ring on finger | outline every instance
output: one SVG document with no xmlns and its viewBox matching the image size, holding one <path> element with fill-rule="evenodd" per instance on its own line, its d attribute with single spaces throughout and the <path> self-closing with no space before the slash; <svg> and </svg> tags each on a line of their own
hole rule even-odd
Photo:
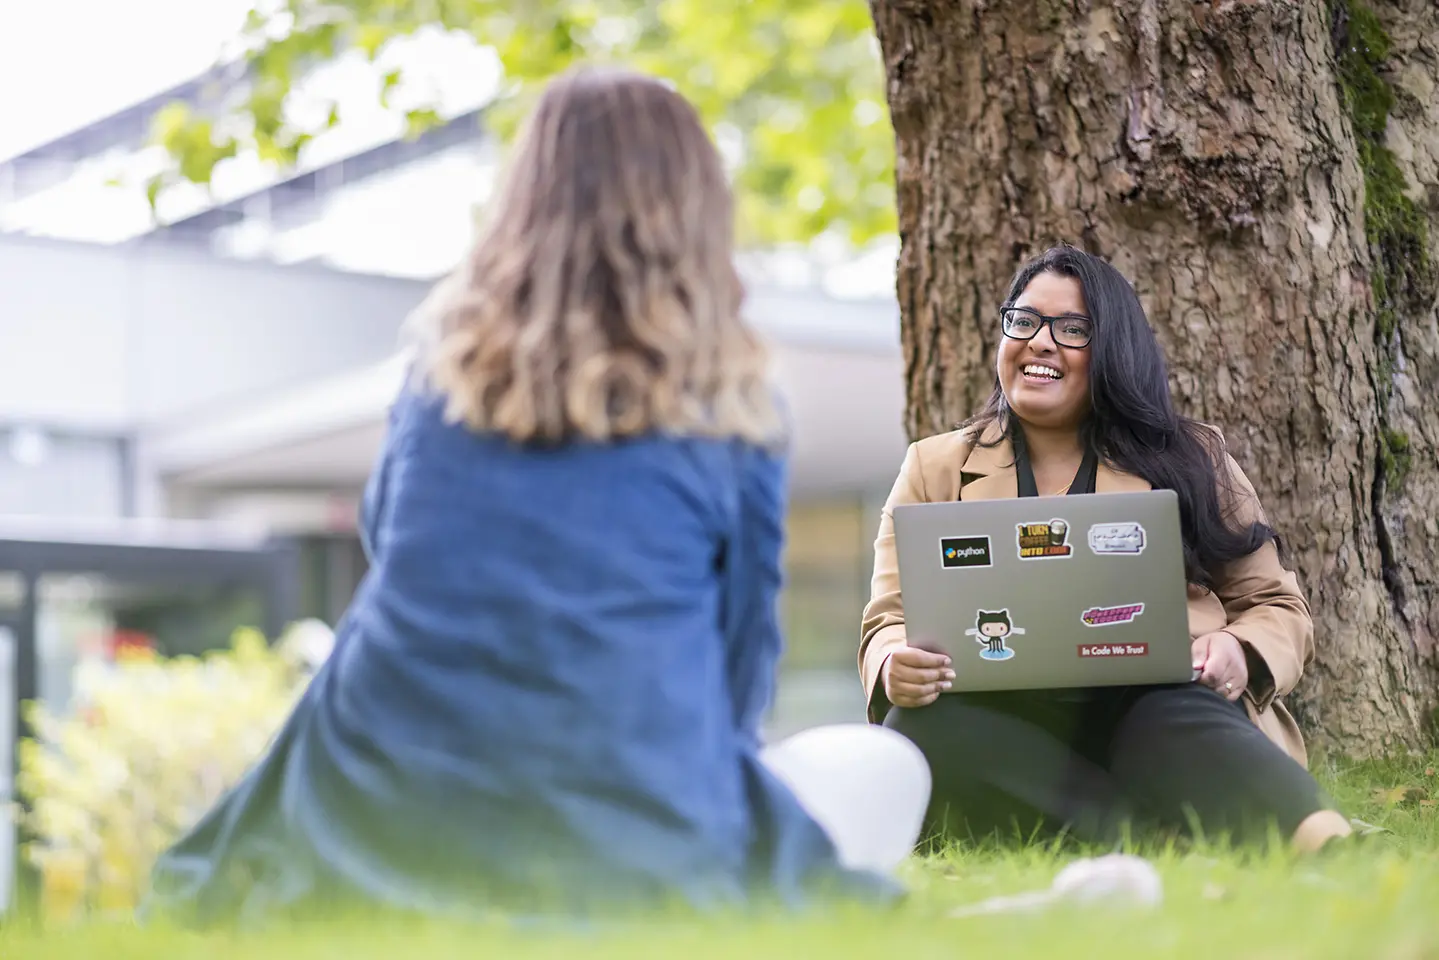
<svg viewBox="0 0 1439 960">
<path fill-rule="evenodd" d="M 1232 693 L 1234 688 L 1232 682 L 1226 681 L 1224 684 L 1225 690 Z"/>
</svg>

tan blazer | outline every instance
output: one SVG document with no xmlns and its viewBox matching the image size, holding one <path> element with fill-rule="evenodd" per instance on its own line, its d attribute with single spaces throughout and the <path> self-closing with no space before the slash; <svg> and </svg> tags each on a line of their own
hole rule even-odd
<svg viewBox="0 0 1439 960">
<path fill-rule="evenodd" d="M 1306 746 L 1293 719 L 1278 698 L 1290 692 L 1313 657 L 1313 629 L 1309 608 L 1294 574 L 1284 568 L 1272 543 L 1228 565 L 1219 576 L 1213 593 L 1189 587 L 1189 630 L 1192 638 L 1223 629 L 1241 641 L 1250 660 L 1251 685 L 1243 697 L 1250 717 L 1264 733 L 1298 761 L 1307 766 Z M 906 641 L 892 514 L 894 506 L 910 503 L 1011 498 L 1019 495 L 1012 448 L 995 425 L 983 433 L 983 442 L 1000 441 L 995 447 L 976 445 L 971 432 L 959 430 L 912 443 L 882 513 L 877 539 L 870 600 L 864 609 L 859 664 L 871 722 L 881 723 L 890 706 L 881 683 L 881 669 L 888 656 Z M 1264 519 L 1262 510 L 1252 486 L 1232 457 L 1225 456 L 1237 489 L 1245 495 L 1230 514 L 1238 525 Z M 1096 493 L 1145 491 L 1152 488 L 1146 481 L 1100 464 L 1096 480 Z"/>
</svg>

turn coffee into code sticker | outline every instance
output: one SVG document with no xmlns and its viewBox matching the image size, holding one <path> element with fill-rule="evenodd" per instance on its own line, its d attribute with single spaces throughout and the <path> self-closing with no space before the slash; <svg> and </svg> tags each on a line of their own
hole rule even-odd
<svg viewBox="0 0 1439 960">
<path fill-rule="evenodd" d="M 1045 522 L 1034 522 L 1017 525 L 1018 558 L 1026 560 L 1070 557 L 1073 548 L 1068 544 L 1069 526 L 1065 520 L 1056 518 Z"/>
</svg>

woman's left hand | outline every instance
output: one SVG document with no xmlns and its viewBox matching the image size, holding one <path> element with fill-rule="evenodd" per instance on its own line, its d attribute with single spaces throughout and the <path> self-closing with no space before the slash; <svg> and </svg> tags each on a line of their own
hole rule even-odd
<svg viewBox="0 0 1439 960">
<path fill-rule="evenodd" d="M 1237 700 L 1246 689 L 1249 677 L 1246 657 L 1240 642 L 1231 634 L 1221 631 L 1200 636 L 1192 642 L 1193 669 L 1202 671 L 1197 681 L 1223 694 L 1229 701 Z"/>
</svg>

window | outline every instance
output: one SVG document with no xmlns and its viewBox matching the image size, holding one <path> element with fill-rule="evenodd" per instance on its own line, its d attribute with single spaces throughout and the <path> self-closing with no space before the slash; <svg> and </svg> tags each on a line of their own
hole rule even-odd
<svg viewBox="0 0 1439 960">
<path fill-rule="evenodd" d="M 852 666 L 856 655 L 862 611 L 868 595 L 873 535 L 862 499 L 858 497 L 836 500 L 793 503 L 787 523 L 787 543 L 784 561 L 786 584 L 781 603 L 782 622 L 787 642 L 785 669 L 839 668 Z"/>
</svg>

